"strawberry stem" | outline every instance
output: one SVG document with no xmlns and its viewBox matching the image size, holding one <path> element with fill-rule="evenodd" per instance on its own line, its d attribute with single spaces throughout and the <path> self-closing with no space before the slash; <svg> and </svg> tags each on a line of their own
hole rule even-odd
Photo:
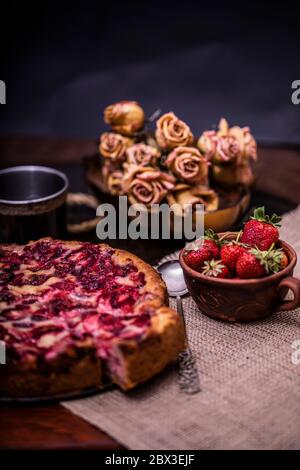
<svg viewBox="0 0 300 470">
<path fill-rule="evenodd" d="M 251 216 L 251 219 L 267 223 L 275 226 L 276 227 L 280 227 L 281 217 L 274 213 L 273 213 L 271 217 L 269 215 L 265 214 L 265 208 L 266 207 L 262 206 L 257 208 L 254 211 L 253 216 Z"/>
<path fill-rule="evenodd" d="M 269 249 L 264 251 L 260 250 L 256 247 L 251 249 L 250 253 L 254 255 L 265 269 L 267 274 L 277 272 L 281 270 L 281 262 L 283 251 L 280 247 L 279 249 L 274 248 L 275 244 L 273 243 Z"/>
<path fill-rule="evenodd" d="M 206 229 L 204 233 L 204 239 L 211 240 L 218 244 L 219 244 L 220 240 L 218 234 L 211 229 Z"/>
<path fill-rule="evenodd" d="M 238 234 L 237 233 L 236 242 L 238 243 L 243 232 L 243 230 L 240 230 Z"/>
</svg>

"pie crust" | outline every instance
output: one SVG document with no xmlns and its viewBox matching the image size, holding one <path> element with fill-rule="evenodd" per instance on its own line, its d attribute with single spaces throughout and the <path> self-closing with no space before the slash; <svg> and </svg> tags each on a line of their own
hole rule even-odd
<svg viewBox="0 0 300 470">
<path fill-rule="evenodd" d="M 166 287 L 159 274 L 148 264 L 129 252 L 112 248 L 108 245 L 63 241 L 46 238 L 23 245 L 0 245 L 0 338 L 6 345 L 6 365 L 0 365 L 0 395 L 8 397 L 40 397 L 75 392 L 100 385 L 108 379 L 119 385 L 124 390 L 128 390 L 149 379 L 175 359 L 184 346 L 184 334 L 182 322 L 177 313 L 167 306 L 168 300 Z"/>
</svg>

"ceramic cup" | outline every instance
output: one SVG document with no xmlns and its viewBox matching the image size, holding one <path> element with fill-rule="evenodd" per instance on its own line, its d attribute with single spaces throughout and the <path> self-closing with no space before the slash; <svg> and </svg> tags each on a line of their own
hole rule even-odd
<svg viewBox="0 0 300 470">
<path fill-rule="evenodd" d="M 280 272 L 258 279 L 223 279 L 208 277 L 192 269 L 185 263 L 182 250 L 179 258 L 189 292 L 199 308 L 201 312 L 212 318 L 236 322 L 246 322 L 258 320 L 278 311 L 291 310 L 300 305 L 300 280 L 293 276 L 293 271 L 297 261 L 297 256 L 295 251 L 290 245 L 283 241 L 279 241 L 279 246 L 283 248 L 288 256 L 289 262 L 288 266 Z M 237 233 L 231 232 L 218 234 L 229 240 L 236 239 Z M 293 300 L 283 300 L 290 289 L 293 293 Z"/>
</svg>

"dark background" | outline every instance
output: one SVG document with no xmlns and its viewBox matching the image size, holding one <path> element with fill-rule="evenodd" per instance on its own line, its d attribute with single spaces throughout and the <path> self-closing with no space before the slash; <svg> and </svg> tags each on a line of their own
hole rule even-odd
<svg viewBox="0 0 300 470">
<path fill-rule="evenodd" d="M 284 213 L 298 205 L 300 200 L 299 174 L 300 162 L 300 147 L 288 149 L 286 144 L 300 144 L 300 106 L 291 104 L 291 82 L 300 78 L 299 14 L 296 2 L 241 2 L 157 1 L 64 2 L 4 0 L 0 8 L 0 79 L 7 83 L 7 104 L 0 106 L 0 167 L 23 163 L 44 163 L 61 168 L 69 177 L 72 191 L 90 191 L 85 181 L 82 157 L 97 152 L 96 138 L 104 129 L 102 110 L 107 104 L 122 99 L 135 99 L 141 102 L 149 115 L 158 107 L 165 111 L 172 110 L 189 123 L 196 134 L 216 123 L 222 115 L 228 117 L 232 124 L 250 125 L 260 144 L 259 155 L 256 171 L 258 178 L 250 206 L 265 205 L 268 212 Z M 32 408 L 2 407 L 0 416 L 4 422 L 1 447 L 12 449 L 96 448 L 118 448 L 118 443 L 60 407 L 55 405 Z M 153 247 L 130 240 L 127 248 L 154 263 L 165 254 L 175 249 L 170 243 L 165 246 L 155 243 Z M 14 461 L 9 455 L 5 468 L 14 463 L 23 463 L 14 450 Z M 77 213 L 72 214 L 73 222 L 77 221 Z"/>
<path fill-rule="evenodd" d="M 51 2 L 23 2 L 12 0 L 1 8 L 1 60 L 0 79 L 5 80 L 7 87 L 7 104 L 0 107 L 0 135 L 29 135 L 95 137 L 105 128 L 102 119 L 102 110 L 106 105 L 121 99 L 139 100 L 149 115 L 159 107 L 165 112 L 171 110 L 189 123 L 196 135 L 216 124 L 221 116 L 226 116 L 232 124 L 249 125 L 260 143 L 300 144 L 300 105 L 296 106 L 291 103 L 291 82 L 300 78 L 300 65 L 299 14 L 294 6 L 286 2 L 213 2 L 169 1 Z"/>
</svg>

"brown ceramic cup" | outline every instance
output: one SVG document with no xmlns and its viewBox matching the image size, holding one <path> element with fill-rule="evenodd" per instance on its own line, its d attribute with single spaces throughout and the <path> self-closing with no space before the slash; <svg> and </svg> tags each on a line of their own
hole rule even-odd
<svg viewBox="0 0 300 470">
<path fill-rule="evenodd" d="M 289 263 L 287 267 L 281 271 L 272 275 L 257 279 L 226 279 L 212 278 L 204 275 L 190 268 L 185 262 L 183 258 L 184 249 L 181 251 L 179 259 L 183 270 L 186 283 L 190 294 L 201 311 L 208 316 L 217 319 L 225 320 L 233 322 L 246 322 L 259 320 L 277 311 L 290 310 L 294 309 L 300 305 L 300 280 L 293 276 L 293 271 L 297 261 L 297 256 L 295 251 L 290 245 L 283 241 L 279 241 L 278 245 L 284 249 L 289 259 Z M 229 240 L 236 238 L 237 233 L 231 232 L 218 234 Z M 293 293 L 293 300 L 283 300 L 290 289 Z"/>
</svg>

